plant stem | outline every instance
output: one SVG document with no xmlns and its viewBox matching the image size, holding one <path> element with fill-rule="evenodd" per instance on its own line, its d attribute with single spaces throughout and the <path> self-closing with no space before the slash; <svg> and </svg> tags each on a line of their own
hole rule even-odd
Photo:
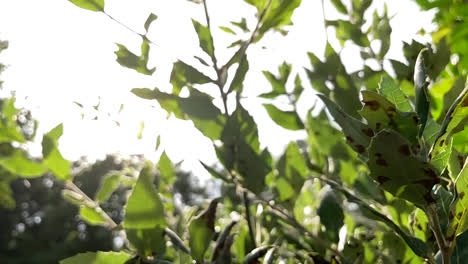
<svg viewBox="0 0 468 264">
<path fill-rule="evenodd" d="M 112 16 L 104 11 L 102 11 L 102 13 L 115 22 L 128 30 L 133 33 L 141 37 L 146 39 L 149 43 L 154 45 L 157 46 L 158 46 L 157 44 L 149 39 L 148 38 L 147 36 L 136 31 L 125 24 Z"/>
<path fill-rule="evenodd" d="M 252 218 L 250 210 L 250 203 L 248 197 L 248 193 L 245 191 L 243 191 L 243 200 L 245 208 L 246 214 L 245 216 L 247 221 L 249 232 L 254 248 L 257 248 L 254 230 L 254 226 L 252 220 Z"/>
<path fill-rule="evenodd" d="M 450 246 L 445 239 L 445 238 L 442 232 L 438 215 L 435 206 L 435 204 L 430 204 L 424 208 L 431 228 L 433 232 L 440 250 L 442 258 L 442 263 L 445 264 L 450 264 L 451 253 Z"/>
</svg>

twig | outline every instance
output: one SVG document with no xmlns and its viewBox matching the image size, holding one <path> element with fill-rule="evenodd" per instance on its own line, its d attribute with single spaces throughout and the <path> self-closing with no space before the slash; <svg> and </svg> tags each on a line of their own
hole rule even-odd
<svg viewBox="0 0 468 264">
<path fill-rule="evenodd" d="M 252 217 L 250 211 L 250 205 L 247 192 L 245 190 L 243 193 L 243 200 L 245 208 L 246 214 L 245 216 L 247 221 L 249 232 L 254 248 L 257 248 L 255 236 L 254 231 L 254 227 L 252 221 Z"/>
<path fill-rule="evenodd" d="M 321 0 L 322 14 L 324 26 L 326 40 L 328 44 L 329 41 L 329 39 L 328 32 L 326 22 L 325 7 L 324 0 Z"/>
<path fill-rule="evenodd" d="M 145 35 L 147 34 L 142 34 L 136 31 L 120 21 L 104 11 L 102 11 L 102 13 L 115 22 L 128 30 L 133 33 L 141 37 L 146 39 L 149 43 L 153 45 L 158 46 L 158 44 L 157 44 L 151 40 Z"/>
<path fill-rule="evenodd" d="M 434 204 L 430 204 L 424 208 L 431 228 L 433 232 L 440 250 L 442 258 L 442 264 L 450 264 L 451 252 L 451 247 L 447 242 L 445 239 L 444 235 L 442 232 L 438 215 Z"/>
</svg>

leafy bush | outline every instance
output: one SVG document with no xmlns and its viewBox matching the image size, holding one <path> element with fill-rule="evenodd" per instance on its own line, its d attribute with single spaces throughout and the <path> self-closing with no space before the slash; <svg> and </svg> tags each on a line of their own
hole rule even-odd
<svg viewBox="0 0 468 264">
<path fill-rule="evenodd" d="M 245 0 L 257 9 L 258 23 L 247 39 L 240 39 L 232 44 L 238 50 L 223 64 L 216 56 L 206 0 L 201 1 L 206 15 L 206 24 L 192 20 L 202 50 L 211 60 L 210 64 L 202 60 L 203 68 L 198 69 L 180 60 L 174 63 L 170 81 L 173 88 L 171 94 L 157 89 L 140 88 L 132 90 L 133 94 L 147 100 L 156 100 L 165 111 L 179 119 L 190 120 L 201 133 L 212 141 L 223 170 L 201 163 L 213 177 L 223 181 L 226 194 L 206 205 L 182 211 L 175 205 L 171 189 L 175 179 L 174 167 L 164 153 L 157 165 L 160 175 L 155 186 L 155 166 L 147 162 L 136 178 L 107 177 L 95 197 L 89 197 L 71 181 L 70 163 L 61 156 L 56 146 L 63 127 L 58 126 L 43 137 L 43 161 L 33 161 L 11 143 L 22 141 L 17 125 L 12 123 L 15 110 L 11 104 L 3 104 L 4 143 L 11 146 L 0 161 L 2 173 L 11 178 L 39 176 L 48 170 L 66 185 L 63 195 L 80 209 L 81 218 L 92 225 L 101 225 L 120 233 L 126 243 L 120 252 L 86 252 L 64 259 L 61 263 L 206 263 L 273 263 L 459 263 L 468 256 L 466 214 L 468 206 L 465 196 L 468 179 L 467 153 L 468 87 L 464 86 L 466 75 L 465 63 L 466 53 L 456 36 L 465 32 L 453 24 L 451 15 L 466 22 L 442 3 L 435 19 L 442 26 L 434 35 L 434 43 L 425 45 L 415 41 L 403 44 L 403 53 L 407 62 L 386 59 L 390 44 L 390 18 L 385 7 L 382 15 L 375 11 L 370 24 L 366 24 L 364 14 L 371 6 L 372 0 L 352 1 L 346 5 L 339 0 L 330 1 L 345 18 L 340 20 L 325 20 L 325 26 L 334 28 L 341 45 L 350 42 L 360 47 L 362 60 L 377 62 L 378 70 L 366 65 L 352 74 L 347 72 L 337 51 L 327 42 L 323 61 L 314 53 L 308 53 L 311 67 L 305 70 L 312 86 L 328 111 L 312 105 L 304 121 L 297 113 L 297 104 L 304 90 L 303 81 L 298 75 L 292 76 L 293 66 L 285 63 L 279 66 L 278 73 L 263 72 L 273 90 L 258 96 L 272 101 L 263 105 L 271 119 L 278 125 L 289 130 L 304 130 L 307 134 L 306 140 L 289 143 L 282 156 L 276 161 L 267 149 L 260 149 L 258 130 L 255 121 L 243 105 L 244 80 L 249 68 L 248 49 L 272 31 L 286 32 L 284 26 L 291 24 L 291 15 L 300 4 L 301 0 Z M 141 55 L 134 54 L 122 44 L 118 44 L 117 63 L 146 75 L 155 74 L 155 68 L 147 68 L 152 42 L 146 34 L 137 34 L 142 38 Z M 122 222 L 116 222 L 100 207 L 120 184 L 131 186 Z M 103 0 L 69 0 L 79 7 L 108 15 Z M 214 104 L 212 95 L 202 92 L 199 87 L 207 84 L 216 87 L 222 104 L 221 110 Z M 273 98 L 288 98 L 291 110 L 283 110 L 276 106 Z M 158 17 L 150 13 L 144 25 L 146 31 Z M 423 8 L 434 8 L 434 1 L 417 1 Z M 396 78 L 387 72 L 384 62 L 389 62 Z M 374 41 L 382 43 L 377 51 L 369 44 Z M 452 53 L 457 55 L 461 63 L 449 60 Z M 214 71 L 214 77 L 204 74 L 209 67 Z M 243 22 L 232 25 L 248 31 Z M 224 27 L 224 31 L 235 32 L 232 28 Z M 8 187 L 8 180 L 2 180 L 3 186 Z M 227 76 L 234 71 L 232 79 Z"/>
</svg>

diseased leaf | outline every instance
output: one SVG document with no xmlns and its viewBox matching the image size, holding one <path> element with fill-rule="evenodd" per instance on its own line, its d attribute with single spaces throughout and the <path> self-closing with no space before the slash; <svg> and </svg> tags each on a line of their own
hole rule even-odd
<svg viewBox="0 0 468 264">
<path fill-rule="evenodd" d="M 379 93 L 386 97 L 389 101 L 393 103 L 399 111 L 406 112 L 411 112 L 414 110 L 413 109 L 405 95 L 395 82 L 390 78 L 386 76 L 383 76 L 379 85 Z"/>
<path fill-rule="evenodd" d="M 65 259 L 60 261 L 60 264 L 81 264 L 85 263 L 90 264 L 124 264 L 131 256 L 124 252 L 105 252 L 97 251 L 99 252 L 94 252 L 80 253 L 74 256 Z"/>
<path fill-rule="evenodd" d="M 104 11 L 104 0 L 68 0 L 72 3 L 81 8 L 92 11 Z"/>
<path fill-rule="evenodd" d="M 421 208 L 433 201 L 430 193 L 434 185 L 438 183 L 439 179 L 435 169 L 429 164 L 416 157 L 411 151 L 409 142 L 396 132 L 389 130 L 383 130 L 373 137 L 369 150 L 369 159 L 367 163 L 371 173 L 370 176 L 381 185 L 379 186 L 393 195 L 411 202 Z"/>
<path fill-rule="evenodd" d="M 125 219 L 122 226 L 127 230 L 130 229 L 151 229 L 157 226 L 164 228 L 166 225 L 166 221 L 164 217 L 164 207 L 160 199 L 154 183 L 154 174 L 152 171 L 152 167 L 150 163 L 146 163 L 141 171 L 135 186 L 128 200 L 125 210 Z"/>
<path fill-rule="evenodd" d="M 328 110 L 333 117 L 336 122 L 340 125 L 346 137 L 348 143 L 358 154 L 365 155 L 367 148 L 374 133 L 371 128 L 370 128 L 360 121 L 350 116 L 337 105 L 332 101 L 325 96 L 318 94 L 319 98 L 324 102 Z"/>
<path fill-rule="evenodd" d="M 43 163 L 58 179 L 63 181 L 71 179 L 71 163 L 62 156 L 58 148 L 58 139 L 62 136 L 63 132 L 63 125 L 61 124 L 56 127 L 47 133 L 43 135 L 42 145 Z"/>
<path fill-rule="evenodd" d="M 448 241 L 453 241 L 460 234 L 464 232 L 468 229 L 468 222 L 466 221 L 468 217 L 468 196 L 467 198 L 468 190 L 468 160 L 466 160 L 462 169 L 456 179 L 455 183 L 458 196 L 457 199 L 452 205 L 448 219 L 450 220 L 449 225 L 447 230 L 446 237 Z"/>
<path fill-rule="evenodd" d="M 269 115 L 274 122 L 280 126 L 286 129 L 293 130 L 299 130 L 304 129 L 304 125 L 302 121 L 299 117 L 296 111 L 284 111 L 280 110 L 277 108 L 272 104 L 263 104 Z"/>
</svg>

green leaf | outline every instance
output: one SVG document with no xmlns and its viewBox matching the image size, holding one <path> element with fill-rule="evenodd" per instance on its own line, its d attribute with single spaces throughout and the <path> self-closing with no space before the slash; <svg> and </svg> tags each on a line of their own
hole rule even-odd
<svg viewBox="0 0 468 264">
<path fill-rule="evenodd" d="M 343 226 L 344 222 L 344 215 L 343 210 L 334 192 L 331 188 L 329 188 L 324 190 L 324 193 L 322 193 L 321 201 L 317 211 L 318 216 L 320 217 L 320 221 L 325 227 L 328 234 L 332 242 L 338 242 L 339 238 L 339 229 Z"/>
<path fill-rule="evenodd" d="M 278 173 L 276 183 L 276 187 L 279 193 L 281 202 L 282 201 L 290 200 L 294 201 L 300 193 L 302 187 L 307 177 L 308 168 L 307 167 L 306 161 L 298 146 L 293 142 L 288 144 L 285 152 L 277 162 L 277 169 Z"/>
<path fill-rule="evenodd" d="M 72 3 L 81 8 L 92 11 L 104 11 L 104 0 L 68 0 Z"/>
<path fill-rule="evenodd" d="M 409 142 L 396 132 L 389 130 L 383 130 L 373 137 L 369 150 L 369 159 L 367 163 L 371 173 L 370 176 L 380 184 L 380 187 L 389 192 L 393 195 L 411 202 L 420 207 L 422 207 L 434 200 L 430 195 L 433 186 L 439 182 L 438 176 L 434 168 L 429 164 L 419 159 L 411 152 Z"/>
<path fill-rule="evenodd" d="M 106 218 L 102 215 L 106 213 L 99 207 L 85 206 L 82 205 L 80 208 L 80 217 L 88 223 L 92 225 L 106 225 L 107 223 Z"/>
<path fill-rule="evenodd" d="M 235 21 L 229 22 L 233 25 L 236 26 L 245 32 L 249 32 L 249 30 L 247 26 L 246 18 L 242 18 L 240 22 L 233 22 Z"/>
<path fill-rule="evenodd" d="M 453 204 L 451 211 L 448 218 L 450 222 L 447 230 L 446 237 L 448 241 L 452 241 L 460 234 L 464 232 L 468 229 L 467 215 L 468 209 L 468 196 L 467 198 L 468 190 L 468 160 L 465 161 L 463 168 L 460 172 L 455 182 L 456 188 L 458 195 L 457 200 Z"/>
<path fill-rule="evenodd" d="M 242 263 L 243 264 L 250 264 L 259 263 L 259 258 L 263 257 L 272 246 L 262 246 L 257 248 L 256 248 L 249 252 L 245 257 Z"/>
<path fill-rule="evenodd" d="M 214 169 L 201 161 L 199 161 L 201 164 L 210 174 L 212 176 L 215 178 L 220 179 L 226 182 L 229 182 L 229 180 L 223 175 L 219 172 Z"/>
<path fill-rule="evenodd" d="M 152 13 L 150 13 L 150 14 L 145 22 L 144 27 L 146 32 L 148 32 L 148 30 L 154 20 L 155 21 L 158 17 L 158 16 Z"/>
<path fill-rule="evenodd" d="M 149 54 L 150 46 L 148 40 L 143 36 L 143 41 L 141 47 L 141 54 L 142 55 L 138 56 L 130 51 L 123 45 L 117 43 L 118 49 L 115 53 L 117 56 L 117 61 L 121 66 L 129 68 L 146 75 L 151 75 L 155 72 L 156 68 L 154 67 L 150 69 L 147 66 L 149 58 Z"/>
<path fill-rule="evenodd" d="M 413 111 L 412 107 L 405 95 L 399 87 L 394 81 L 394 80 L 389 77 L 385 76 L 383 76 L 379 85 L 379 92 L 395 105 L 398 110 L 404 112 L 409 112 Z"/>
<path fill-rule="evenodd" d="M 433 145 L 430 152 L 429 157 L 431 159 L 437 156 L 442 152 L 447 152 L 449 147 L 452 141 L 452 136 L 456 133 L 463 130 L 468 123 L 468 86 L 467 86 L 460 95 L 455 101 L 450 108 L 445 117 L 443 122 L 439 133 L 436 140 Z"/>
<path fill-rule="evenodd" d="M 274 92 L 276 92 L 280 94 L 284 94 L 286 93 L 286 89 L 285 86 L 286 80 L 282 80 L 281 78 L 278 78 L 272 74 L 273 73 L 266 71 L 264 71 L 262 72 L 267 79 L 270 83 L 272 87 Z"/>
<path fill-rule="evenodd" d="M 231 221 L 231 223 L 227 226 L 225 228 L 221 234 L 217 237 L 216 244 L 213 251 L 212 258 L 212 262 L 217 263 L 230 263 L 231 261 L 230 255 L 230 251 L 233 241 L 234 235 L 230 234 L 232 229 L 237 223 L 237 221 Z"/>
<path fill-rule="evenodd" d="M 185 120 L 190 119 L 192 120 L 196 128 L 200 130 L 203 134 L 213 140 L 219 139 L 225 122 L 225 117 L 221 113 L 221 112 L 212 102 L 212 98 L 208 95 L 200 92 L 193 88 L 189 97 L 185 98 L 179 97 L 173 94 L 161 92 L 156 88 L 152 90 L 145 88 L 136 88 L 131 90 L 133 94 L 145 99 L 156 99 L 162 108 L 166 110 L 169 113 L 174 113 L 175 117 Z"/>
<path fill-rule="evenodd" d="M 338 20 L 330 21 L 326 21 L 326 26 L 334 26 L 336 29 L 336 36 L 338 40 L 340 40 L 342 47 L 347 40 L 351 40 L 357 45 L 364 47 L 370 47 L 370 42 L 366 35 L 361 30 L 359 25 L 352 24 L 351 22 L 343 20 Z"/>
<path fill-rule="evenodd" d="M 162 177 L 164 184 L 165 185 L 169 186 L 173 184 L 173 183 L 176 179 L 176 175 L 171 161 L 167 155 L 165 151 L 161 154 L 161 155 L 160 159 L 158 163 L 158 167 Z"/>
<path fill-rule="evenodd" d="M 318 94 L 319 98 L 324 102 L 328 110 L 335 120 L 341 127 L 346 137 L 348 143 L 357 153 L 365 155 L 364 154 L 366 151 L 367 146 L 369 146 L 371 138 L 374 133 L 370 128 L 360 121 L 350 116 L 331 100 L 325 96 Z"/>
<path fill-rule="evenodd" d="M 235 35 L 237 34 L 231 29 L 231 28 L 223 26 L 218 27 L 225 32 Z"/>
<path fill-rule="evenodd" d="M 43 135 L 42 145 L 43 163 L 58 179 L 63 181 L 71 179 L 71 163 L 62 156 L 58 148 L 58 139 L 62 136 L 63 132 L 63 125 L 61 124 L 56 127 L 47 133 Z"/>
<path fill-rule="evenodd" d="M 124 264 L 130 257 L 130 255 L 124 252 L 103 252 L 97 251 L 99 252 L 94 252 L 80 253 L 72 257 L 70 257 L 60 261 L 60 264 L 84 264 L 82 263 L 91 264 Z"/>
<path fill-rule="evenodd" d="M 150 163 L 146 163 L 141 171 L 135 186 L 128 200 L 125 210 L 125 219 L 122 226 L 126 229 L 150 229 L 159 226 L 163 229 L 166 225 L 166 221 L 164 215 L 164 207 L 160 199 L 154 183 L 154 174 L 152 171 L 152 167 Z"/>
<path fill-rule="evenodd" d="M 297 74 L 295 78 L 295 86 L 293 92 L 294 97 L 294 101 L 297 103 L 304 89 L 303 85 L 302 87 L 302 82 L 299 76 L 299 74 Z"/>
<path fill-rule="evenodd" d="M 390 128 L 398 132 L 413 144 L 417 144 L 418 142 L 417 138 L 418 128 L 418 116 L 413 112 L 401 112 L 396 109 L 395 105 L 384 97 L 374 92 L 364 90 L 362 93 L 364 106 L 360 112 L 358 113 L 366 119 L 370 128 L 376 132 L 377 132 L 385 128 Z"/>
<path fill-rule="evenodd" d="M 249 65 L 246 54 L 243 58 L 242 58 L 234 77 L 231 83 L 228 92 L 229 93 L 233 92 L 231 91 L 237 91 L 235 92 L 240 93 L 242 92 L 243 84 L 246 74 L 249 68 Z"/>
<path fill-rule="evenodd" d="M 268 30 L 273 29 L 279 30 L 284 26 L 288 25 L 292 25 L 291 17 L 294 11 L 300 4 L 302 0 L 273 0 L 269 8 L 264 17 L 263 22 L 259 30 L 260 36 L 267 32 Z M 266 6 L 266 1 L 247 0 L 249 4 L 255 3 L 254 5 L 257 7 L 258 13 L 261 13 Z"/>
<path fill-rule="evenodd" d="M 214 57 L 214 49 L 213 40 L 209 28 L 200 24 L 199 22 L 193 19 L 192 18 L 192 22 L 195 29 L 198 35 L 199 43 L 202 50 L 206 52 L 210 57 Z"/>
<path fill-rule="evenodd" d="M 348 13 L 348 11 L 346 7 L 342 2 L 341 0 L 331 0 L 332 3 L 335 7 L 337 11 L 345 15 L 349 14 Z"/>
<path fill-rule="evenodd" d="M 188 85 L 197 84 L 203 84 L 211 82 L 215 82 L 193 67 L 181 61 L 178 61 L 174 63 L 170 78 L 170 81 L 173 86 L 173 94 L 178 95 L 183 87 Z"/>
<path fill-rule="evenodd" d="M 193 219 L 190 223 L 188 228 L 190 237 L 189 238 L 189 243 L 193 259 L 199 263 L 203 263 L 205 253 L 209 246 L 215 234 L 214 227 L 215 220 L 216 214 L 216 208 L 218 203 L 218 199 L 213 199 L 208 208 Z"/>
<path fill-rule="evenodd" d="M 450 263 L 453 264 L 463 264 L 468 258 L 468 232 L 465 232 L 461 234 L 456 238 L 456 244 L 453 250 L 452 255 L 450 259 Z M 437 264 L 442 263 L 441 259 L 438 259 L 436 255 Z"/>
<path fill-rule="evenodd" d="M 100 203 L 104 202 L 109 199 L 109 198 L 114 191 L 120 186 L 120 175 L 118 174 L 108 174 L 103 180 L 99 189 L 96 195 L 96 200 Z"/>
<path fill-rule="evenodd" d="M 140 256 L 148 256 L 163 255 L 165 251 L 166 246 L 166 242 L 164 238 L 164 229 L 160 226 L 156 226 L 152 228 L 136 229 L 126 229 L 127 238 L 130 242 L 137 250 Z"/>
<path fill-rule="evenodd" d="M 3 99 L 2 101 L 0 119 L 1 119 L 0 126 L 0 142 L 9 142 L 16 141 L 21 143 L 26 142 L 24 138 L 19 127 L 16 122 L 16 116 L 18 111 L 14 105 L 15 103 L 15 98 L 13 97 L 11 98 Z"/>
<path fill-rule="evenodd" d="M 286 129 L 293 130 L 299 130 L 304 129 L 304 125 L 302 121 L 299 117 L 296 111 L 284 111 L 280 110 L 277 108 L 272 104 L 263 104 L 269 115 L 275 123 L 282 127 Z"/>
<path fill-rule="evenodd" d="M 15 149 L 10 155 L 4 156 L 0 156 L 0 166 L 10 172 L 26 178 L 37 177 L 42 176 L 46 172 L 47 168 L 42 164 L 33 161 L 28 158 L 24 152 L 19 149 Z"/>
</svg>

